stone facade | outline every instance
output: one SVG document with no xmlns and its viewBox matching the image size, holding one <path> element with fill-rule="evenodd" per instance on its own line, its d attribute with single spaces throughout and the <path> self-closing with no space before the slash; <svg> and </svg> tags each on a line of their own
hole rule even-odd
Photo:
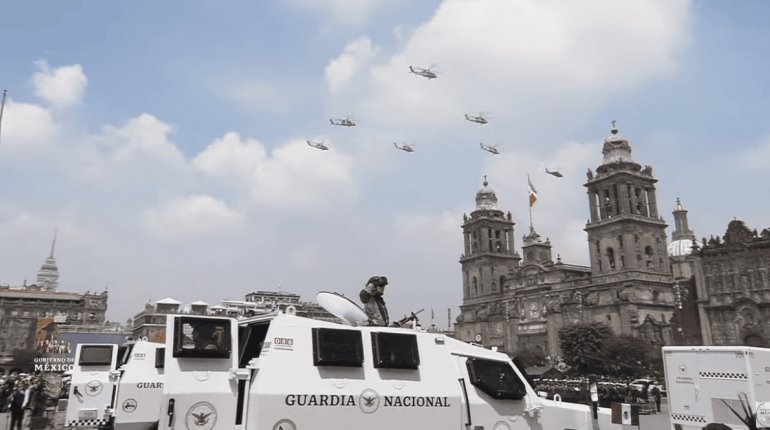
<svg viewBox="0 0 770 430">
<path fill-rule="evenodd" d="M 702 248 L 692 256 L 695 269 L 694 277 L 698 292 L 698 307 L 702 320 L 702 336 L 706 344 L 721 345 L 741 345 L 770 346 L 770 228 L 765 228 L 760 234 L 755 230 L 750 230 L 741 220 L 734 220 L 729 223 L 723 238 L 713 237 L 707 241 L 704 237 Z"/>
<path fill-rule="evenodd" d="M 108 295 L 106 291 L 99 293 L 77 293 L 46 290 L 36 284 L 17 288 L 6 286 L 0 286 L 0 364 L 11 364 L 15 350 L 31 350 L 36 348 L 37 331 L 42 323 L 54 323 L 58 325 L 76 326 L 104 326 Z"/>
<path fill-rule="evenodd" d="M 612 134 L 603 143 L 603 162 L 594 172 L 588 171 L 587 189 L 590 218 L 586 226 L 591 267 L 563 263 L 559 257 L 553 262 L 551 240 L 543 240 L 531 225 L 523 240 L 522 259 L 515 250 L 513 240 L 514 223 L 509 212 L 505 217 L 498 206 L 496 196 L 486 181 L 477 194 L 475 211 L 463 218 L 465 250 L 460 260 L 463 276 L 463 302 L 455 329 L 456 338 L 478 343 L 510 353 L 525 348 L 537 347 L 550 355 L 559 355 L 558 332 L 561 327 L 579 321 L 600 321 L 608 324 L 615 333 L 638 336 L 658 346 L 672 343 L 672 324 L 676 302 L 673 278 L 667 252 L 666 224 L 658 213 L 655 180 L 650 166 L 642 167 L 632 159 L 630 145 L 613 125 Z"/>
</svg>

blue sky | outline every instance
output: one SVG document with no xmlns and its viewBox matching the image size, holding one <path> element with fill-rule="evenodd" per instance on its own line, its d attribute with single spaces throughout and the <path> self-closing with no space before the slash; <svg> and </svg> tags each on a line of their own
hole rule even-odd
<svg viewBox="0 0 770 430">
<path fill-rule="evenodd" d="M 614 119 L 630 142 L 637 162 L 654 166 L 662 212 L 669 223 L 676 196 L 681 197 L 697 236 L 722 235 L 733 216 L 758 229 L 769 227 L 770 132 L 767 125 L 770 45 L 766 27 L 770 5 L 760 1 L 735 3 L 654 1 L 633 4 L 606 0 L 581 1 L 490 0 L 398 1 L 291 0 L 284 2 L 231 2 L 192 6 L 186 2 L 2 2 L 3 24 L 0 28 L 0 87 L 9 89 L 0 150 L 0 240 L 9 245 L 0 250 L 0 282 L 17 285 L 33 280 L 57 228 L 62 291 L 110 290 L 109 318 L 122 321 L 139 311 L 145 302 L 172 296 L 182 301 L 236 299 L 253 290 L 282 288 L 312 301 L 317 290 L 335 290 L 353 297 L 371 274 L 386 274 L 392 281 L 386 297 L 395 316 L 433 306 L 443 327 L 448 307 L 456 317 L 461 299 L 461 224 L 463 212 L 470 212 L 483 175 L 487 175 L 503 209 L 513 212 L 517 247 L 527 227 L 526 173 L 530 174 L 540 194 L 534 210 L 535 226 L 567 263 L 587 264 L 584 226 L 588 214 L 584 171 L 601 163 L 601 143 Z M 408 65 L 427 66 L 436 63 L 440 76 L 430 81 L 408 73 Z M 329 126 L 329 116 L 352 115 L 360 124 L 351 130 Z M 492 122 L 483 126 L 463 121 L 463 113 L 488 111 Z M 325 139 L 331 150 L 323 153 L 304 145 L 307 138 Z M 393 141 L 416 144 L 414 154 L 393 150 Z M 479 150 L 479 141 L 499 145 L 499 157 Z M 562 180 L 544 174 L 544 165 L 563 169 Z"/>
</svg>

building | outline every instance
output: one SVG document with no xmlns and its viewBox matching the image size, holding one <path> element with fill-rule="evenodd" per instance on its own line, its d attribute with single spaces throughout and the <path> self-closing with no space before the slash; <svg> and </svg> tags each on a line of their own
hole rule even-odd
<svg viewBox="0 0 770 430">
<path fill-rule="evenodd" d="M 694 269 L 693 277 L 697 292 L 693 297 L 701 322 L 701 336 L 706 345 L 746 345 L 770 347 L 770 228 L 765 228 L 759 233 L 755 230 L 750 230 L 742 220 L 729 221 L 724 237 L 712 237 L 707 241 L 704 237 L 702 247 L 691 255 Z"/>
<path fill-rule="evenodd" d="M 464 252 L 460 260 L 463 280 L 463 302 L 454 332 L 458 339 L 477 342 L 509 353 L 526 348 L 540 348 L 548 355 L 559 355 L 558 332 L 561 327 L 580 321 L 598 321 L 606 323 L 618 334 L 638 336 L 657 346 L 673 343 L 670 320 L 674 314 L 676 299 L 665 230 L 667 225 L 659 214 L 656 193 L 656 181 L 651 166 L 643 167 L 632 158 L 630 145 L 614 124 L 610 136 L 603 141 L 603 161 L 594 172 L 589 169 L 586 183 L 589 217 L 586 227 L 590 267 L 564 263 L 558 256 L 554 262 L 551 240 L 542 238 L 531 224 L 523 237 L 522 256 L 515 250 L 514 225 L 510 212 L 504 215 L 486 178 L 476 197 L 476 206 L 469 216 L 463 215 Z"/>
<path fill-rule="evenodd" d="M 182 306 L 181 302 L 169 297 L 145 305 L 145 308 L 134 317 L 132 334 L 134 338 L 146 338 L 151 341 L 158 342 L 165 342 L 166 315 L 188 314 L 193 315 L 212 315 L 232 317 L 236 319 L 276 312 L 294 313 L 299 316 L 335 322 L 339 320 L 317 304 L 310 302 L 302 302 L 299 294 L 269 291 L 259 291 L 246 294 L 245 300 L 235 300 L 225 299 L 218 305 L 210 306 L 207 302 L 197 301 L 192 303 L 187 307 Z"/>
<path fill-rule="evenodd" d="M 108 295 L 107 291 L 82 293 L 57 291 L 59 284 L 59 275 L 54 254 L 56 238 L 54 237 L 49 257 L 45 259 L 37 275 L 37 283 L 15 287 L 0 284 L 0 370 L 6 370 L 14 367 L 14 356 L 19 353 L 23 354 L 36 350 L 40 343 L 45 341 L 46 333 L 60 332 L 64 327 L 72 330 L 104 326 Z"/>
</svg>

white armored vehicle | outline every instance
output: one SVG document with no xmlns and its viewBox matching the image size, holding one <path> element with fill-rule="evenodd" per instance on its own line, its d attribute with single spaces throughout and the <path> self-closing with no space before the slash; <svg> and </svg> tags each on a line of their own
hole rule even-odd
<svg viewBox="0 0 770 430">
<path fill-rule="evenodd" d="M 105 428 L 114 426 L 123 429 L 145 429 L 157 424 L 163 385 L 162 378 L 163 356 L 164 344 L 140 341 L 123 344 L 81 344 L 77 347 L 64 425 L 68 427 L 91 428 L 98 427 Z"/>
<path fill-rule="evenodd" d="M 770 349 L 766 348 L 739 346 L 663 346 L 663 356 L 672 428 L 691 429 L 700 429 L 709 423 L 724 423 L 735 429 L 748 429 L 736 412 L 743 416 L 747 410 L 756 416 L 755 422 L 757 428 L 770 427 Z"/>
<path fill-rule="evenodd" d="M 609 409 L 599 409 L 597 420 L 588 406 L 540 399 L 506 355 L 472 345 L 438 334 L 403 328 L 361 326 L 367 319 L 362 310 L 343 297 L 328 293 L 320 293 L 317 301 L 350 325 L 343 325 L 282 314 L 275 314 L 244 320 L 207 316 L 169 315 L 167 320 L 163 394 L 158 429 L 193 430 L 248 429 L 252 430 L 355 429 L 381 430 L 402 429 L 514 430 L 529 429 L 620 429 L 621 425 L 611 424 Z"/>
</svg>

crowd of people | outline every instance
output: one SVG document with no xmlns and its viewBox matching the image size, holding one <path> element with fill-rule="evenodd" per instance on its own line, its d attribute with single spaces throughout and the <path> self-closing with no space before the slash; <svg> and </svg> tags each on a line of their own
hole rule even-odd
<svg viewBox="0 0 770 430">
<path fill-rule="evenodd" d="M 23 427 L 28 428 L 27 422 L 30 418 L 36 416 L 42 416 L 46 407 L 45 381 L 41 377 L 34 375 L 12 373 L 5 376 L 0 376 L 0 413 L 6 413 L 10 414 L 9 430 L 19 430 Z"/>
<path fill-rule="evenodd" d="M 646 387 L 641 390 L 637 390 L 630 386 L 628 381 L 614 380 L 603 376 L 596 379 L 599 407 L 610 407 L 612 403 L 629 403 L 639 405 L 649 412 L 660 412 L 661 398 L 662 394 L 657 387 L 650 388 Z M 540 395 L 552 400 L 556 394 L 565 402 L 591 404 L 590 379 L 586 377 L 572 379 L 534 379 L 534 389 Z"/>
</svg>

